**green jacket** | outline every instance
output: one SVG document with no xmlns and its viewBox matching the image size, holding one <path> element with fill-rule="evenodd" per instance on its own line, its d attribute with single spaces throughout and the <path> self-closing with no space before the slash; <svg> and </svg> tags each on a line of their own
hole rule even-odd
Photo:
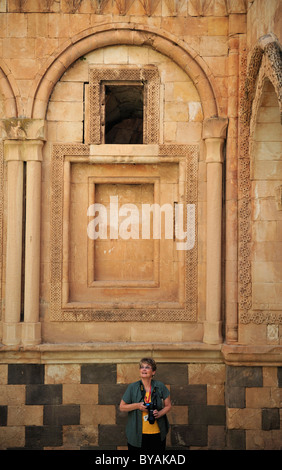
<svg viewBox="0 0 282 470">
<path fill-rule="evenodd" d="M 128 419 L 126 429 L 126 433 L 127 439 L 129 444 L 135 447 L 141 447 L 142 443 L 142 411 L 138 410 L 135 410 L 128 412 Z M 142 401 L 142 395 L 140 387 L 140 380 L 133 383 L 128 386 L 122 398 L 125 403 L 129 404 L 134 403 L 138 403 Z M 155 387 L 155 392 L 157 403 L 157 409 L 160 410 L 163 408 L 163 401 L 168 397 L 170 393 L 166 386 L 162 382 L 158 381 L 152 380 L 152 391 Z M 161 440 L 164 440 L 168 431 L 169 425 L 166 415 L 165 415 L 158 419 L 158 422 L 160 430 Z"/>
</svg>

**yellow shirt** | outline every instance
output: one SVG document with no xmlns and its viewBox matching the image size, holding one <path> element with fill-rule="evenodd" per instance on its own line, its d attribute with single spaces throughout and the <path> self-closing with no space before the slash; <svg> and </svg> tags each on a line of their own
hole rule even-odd
<svg viewBox="0 0 282 470">
<path fill-rule="evenodd" d="M 150 424 L 148 420 L 148 414 L 145 410 L 143 413 L 142 411 L 142 433 L 145 434 L 153 434 L 160 433 L 159 425 L 158 424 L 157 420 L 155 420 L 154 424 Z M 147 401 L 149 398 L 149 393 L 147 392 L 145 396 L 146 402 L 149 402 Z"/>
</svg>

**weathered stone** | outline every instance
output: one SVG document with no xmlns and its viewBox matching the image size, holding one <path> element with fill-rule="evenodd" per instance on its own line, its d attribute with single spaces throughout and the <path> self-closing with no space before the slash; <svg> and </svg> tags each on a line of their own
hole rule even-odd
<svg viewBox="0 0 282 470">
<path fill-rule="evenodd" d="M 225 366 L 221 364 L 189 364 L 189 384 L 220 384 L 224 383 L 225 379 Z"/>
<path fill-rule="evenodd" d="M 180 386 L 172 385 L 170 390 L 171 392 L 171 399 L 173 404 L 178 405 L 188 404 L 188 406 L 192 404 L 206 404 L 207 397 L 207 393 L 206 386 L 202 385 L 186 385 Z"/>
<path fill-rule="evenodd" d="M 19 448 L 23 448 L 25 445 L 25 430 L 24 426 L 12 426 L 8 427 L 6 426 L 2 426 L 4 427 L 0 427 L 0 449 L 6 450 L 8 449 Z"/>
<path fill-rule="evenodd" d="M 186 364 L 176 364 L 172 363 L 162 364 L 163 363 L 157 365 L 157 372 L 156 379 L 161 381 L 164 383 L 180 385 L 188 385 L 188 369 Z"/>
<path fill-rule="evenodd" d="M 225 425 L 225 406 L 215 406 L 189 405 L 188 413 L 189 425 L 214 425 L 216 426 L 221 425 Z"/>
<path fill-rule="evenodd" d="M 45 405 L 44 408 L 43 420 L 43 424 L 48 426 L 69 425 L 78 425 L 80 422 L 80 409 L 79 405 Z"/>
<path fill-rule="evenodd" d="M 127 387 L 127 385 L 121 384 L 114 385 L 110 384 L 101 384 L 99 387 L 99 402 L 97 402 L 101 405 L 110 405 L 119 404 L 125 391 Z"/>
<path fill-rule="evenodd" d="M 211 425 L 213 426 L 208 426 L 208 448 L 211 449 L 211 448 L 217 450 L 215 449 L 224 450 L 226 447 L 226 436 L 225 427 L 223 426 L 215 426 Z"/>
<path fill-rule="evenodd" d="M 94 384 L 63 384 L 63 404 L 97 404 L 98 398 L 98 385 Z"/>
<path fill-rule="evenodd" d="M 34 449 L 32 450 L 41 449 L 41 451 L 44 447 L 57 446 L 62 446 L 62 426 L 26 426 L 25 431 L 25 447 L 28 449 Z"/>
<path fill-rule="evenodd" d="M 18 385 L 12 386 L 4 385 L 0 385 L 0 405 L 23 405 L 25 404 L 26 394 L 25 385 Z"/>
<path fill-rule="evenodd" d="M 282 367 L 278 367 L 277 370 L 278 385 L 281 389 L 282 385 Z"/>
<path fill-rule="evenodd" d="M 245 430 L 235 429 L 231 429 L 227 431 L 227 448 L 231 450 L 244 450 L 246 449 L 245 436 Z"/>
<path fill-rule="evenodd" d="M 8 367 L 8 384 L 44 384 L 44 365 L 34 364 L 10 364 Z"/>
<path fill-rule="evenodd" d="M 109 364 L 86 364 L 81 366 L 81 383 L 89 384 L 91 383 L 95 384 L 104 383 L 116 383 L 116 366 Z"/>
<path fill-rule="evenodd" d="M 262 429 L 267 431 L 273 429 L 280 429 L 280 418 L 279 409 L 277 408 L 271 408 L 265 409 L 267 408 L 263 409 L 262 410 Z"/>
<path fill-rule="evenodd" d="M 272 2 L 236 0 L 134 0 L 92 1 L 0 0 L 0 44 L 2 52 L 0 75 L 0 380 L 0 449 L 127 449 L 124 431 L 128 415 L 118 409 L 126 385 L 139 379 L 138 362 L 142 356 L 154 355 L 158 365 L 156 377 L 169 387 L 173 404 L 169 417 L 172 427 L 166 445 L 182 449 L 281 449 L 281 370 L 282 240 L 281 95 L 281 32 L 278 0 Z M 184 252 L 177 249 L 176 232 L 168 239 L 91 240 L 86 230 L 94 215 L 88 216 L 88 208 L 114 195 L 127 204 L 169 203 L 175 219 L 177 202 L 195 207 L 194 245 Z M 126 116 L 116 122 L 109 118 L 126 109 Z M 109 87 L 116 90 L 109 100 Z"/>
<path fill-rule="evenodd" d="M 71 449 L 90 448 L 98 445 L 98 427 L 94 425 L 83 426 L 83 425 L 71 425 L 63 427 L 63 444 L 65 449 Z"/>
<path fill-rule="evenodd" d="M 244 408 L 245 406 L 245 387 L 241 387 L 231 386 L 226 388 L 226 403 L 229 408 Z"/>
<path fill-rule="evenodd" d="M 55 364 L 57 365 L 49 364 L 45 364 L 45 379 L 44 383 L 47 384 L 71 383 L 80 383 L 80 364 Z"/>
<path fill-rule="evenodd" d="M 227 423 L 228 429 L 247 429 L 245 430 L 254 429 L 260 429 L 261 425 L 261 410 L 259 409 L 250 408 L 238 409 L 233 408 L 227 410 Z"/>
<path fill-rule="evenodd" d="M 115 426 L 109 425 L 100 425 L 99 428 L 99 445 L 102 446 L 107 445 L 105 446 L 117 445 L 119 446 L 127 444 L 127 440 L 125 434 L 125 430 L 124 426 L 116 425 Z"/>
<path fill-rule="evenodd" d="M 5 406 L 1 405 L 0 408 L 0 426 L 6 426 L 7 424 L 7 406 Z"/>
<path fill-rule="evenodd" d="M 112 405 L 80 405 L 80 421 L 82 425 L 87 425 L 94 424 L 92 425 L 109 424 L 120 424 L 116 418 L 116 407 Z"/>
<path fill-rule="evenodd" d="M 28 405 L 26 406 L 9 406 L 8 425 L 11 426 L 39 426 L 43 425 L 43 406 L 39 405 L 32 405 L 34 406 Z"/>
<path fill-rule="evenodd" d="M 29 405 L 62 404 L 62 384 L 57 384 L 55 385 L 26 385 L 26 404 Z"/>
<path fill-rule="evenodd" d="M 227 383 L 229 386 L 258 387 L 263 385 L 262 378 L 262 371 L 261 367 L 227 367 Z"/>
<path fill-rule="evenodd" d="M 202 447 L 207 445 L 207 427 L 199 425 L 192 426 L 188 425 L 173 425 L 171 432 L 171 438 L 172 446 L 176 446 L 181 449 L 182 448 L 187 448 L 191 446 L 195 446 Z"/>
</svg>

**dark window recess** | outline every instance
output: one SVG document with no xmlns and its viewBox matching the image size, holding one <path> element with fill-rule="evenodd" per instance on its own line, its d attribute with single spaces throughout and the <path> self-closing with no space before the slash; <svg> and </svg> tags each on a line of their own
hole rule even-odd
<svg viewBox="0 0 282 470">
<path fill-rule="evenodd" d="M 141 85 L 105 85 L 105 144 L 143 144 L 143 99 L 144 87 Z"/>
</svg>

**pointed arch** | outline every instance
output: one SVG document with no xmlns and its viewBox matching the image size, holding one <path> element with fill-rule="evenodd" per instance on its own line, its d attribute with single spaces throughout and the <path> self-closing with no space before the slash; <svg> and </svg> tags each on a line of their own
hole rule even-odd
<svg viewBox="0 0 282 470">
<path fill-rule="evenodd" d="M 282 113 L 282 56 L 281 47 L 277 39 L 274 34 L 270 33 L 260 38 L 252 52 L 247 72 L 241 104 L 241 120 L 242 124 L 249 126 L 251 120 L 253 100 L 254 100 L 256 91 L 256 85 L 263 58 L 265 58 L 269 71 L 268 73 L 275 89 L 277 94 L 280 111 Z"/>
<path fill-rule="evenodd" d="M 253 128 L 253 124 L 261 98 L 264 85 L 267 79 L 271 82 L 277 95 L 280 114 L 282 109 L 282 63 L 281 46 L 274 34 L 270 33 L 260 38 L 253 50 L 248 67 L 244 84 L 244 88 L 241 98 L 239 132 L 239 191 L 238 197 L 239 201 L 239 226 L 238 238 L 239 260 L 238 268 L 239 296 L 239 322 L 244 323 L 260 323 L 267 322 L 268 318 L 266 313 L 253 311 L 252 306 L 252 292 L 251 245 L 252 241 L 251 226 L 251 143 Z M 282 318 L 277 319 L 281 323 Z"/>
<path fill-rule="evenodd" d="M 59 50 L 56 51 L 50 58 L 36 78 L 34 85 L 30 92 L 28 104 L 28 115 L 32 118 L 44 119 L 46 114 L 48 101 L 54 86 L 69 66 L 82 56 L 96 49 L 112 45 L 127 45 L 150 46 L 155 50 L 167 56 L 177 63 L 190 77 L 194 83 L 198 91 L 202 104 L 205 118 L 213 117 L 218 115 L 218 108 L 219 94 L 216 90 L 216 85 L 212 74 L 203 60 L 196 52 L 187 46 L 184 42 L 179 40 L 169 33 L 163 31 L 150 29 L 144 26 L 139 26 L 131 24 L 120 23 L 104 25 L 98 28 L 91 28 L 81 33 L 70 40 Z"/>
</svg>

